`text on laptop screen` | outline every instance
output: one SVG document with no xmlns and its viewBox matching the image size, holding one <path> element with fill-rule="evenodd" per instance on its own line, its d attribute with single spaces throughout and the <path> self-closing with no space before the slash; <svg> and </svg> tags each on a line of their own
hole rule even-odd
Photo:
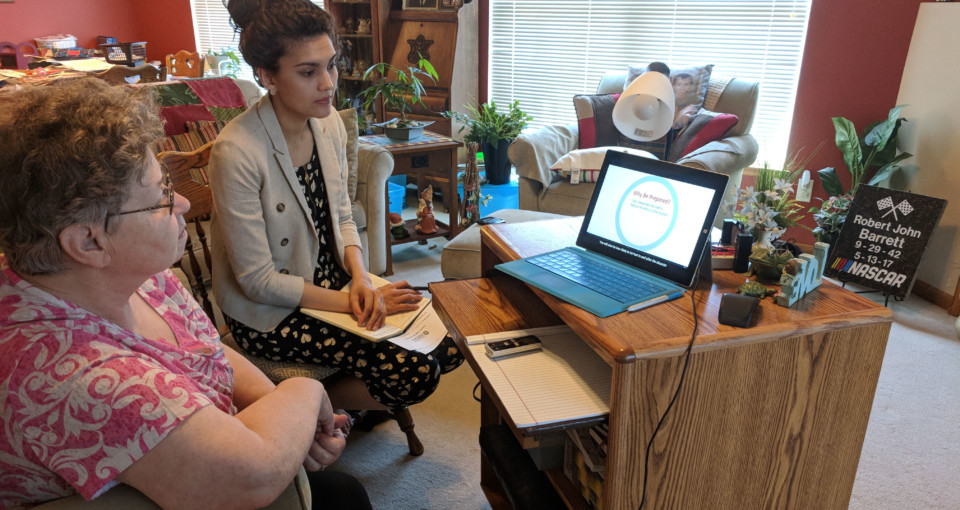
<svg viewBox="0 0 960 510">
<path fill-rule="evenodd" d="M 689 264 L 705 221 L 715 197 L 714 189 L 609 164 L 593 213 L 586 228 L 587 232 L 614 244 L 607 246 L 651 262 L 658 262 L 643 255 L 648 255 L 685 267 Z"/>
</svg>

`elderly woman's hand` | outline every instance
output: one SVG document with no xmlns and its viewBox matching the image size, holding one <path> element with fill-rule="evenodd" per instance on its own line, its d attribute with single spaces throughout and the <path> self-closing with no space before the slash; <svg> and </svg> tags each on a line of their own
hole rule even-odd
<svg viewBox="0 0 960 510">
<path fill-rule="evenodd" d="M 405 281 L 400 281 L 383 286 L 378 289 L 384 297 L 386 308 L 386 313 L 389 314 L 406 311 L 416 310 L 422 297 L 420 292 L 414 289 Z"/>
<path fill-rule="evenodd" d="M 318 420 L 318 428 L 303 465 L 307 471 L 319 471 L 336 461 L 344 450 L 346 442 L 346 437 L 342 430 L 349 422 L 349 416 L 330 413 L 333 417 L 333 429 L 329 431 L 329 420 Z"/>
<path fill-rule="evenodd" d="M 364 327 L 368 330 L 373 331 L 379 329 L 383 324 L 386 314 L 386 307 L 383 296 L 378 290 L 374 288 L 368 277 L 364 273 L 364 277 L 353 278 L 350 289 L 350 302 L 351 310 L 358 319 L 358 326 Z"/>
</svg>

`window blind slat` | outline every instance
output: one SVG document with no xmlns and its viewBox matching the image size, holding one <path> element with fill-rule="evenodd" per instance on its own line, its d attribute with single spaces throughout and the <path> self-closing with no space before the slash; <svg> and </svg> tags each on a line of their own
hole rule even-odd
<svg viewBox="0 0 960 510">
<path fill-rule="evenodd" d="M 782 166 L 785 156 L 811 0 L 705 1 L 671 0 L 490 0 L 490 38 L 489 87 L 491 100 L 504 103 L 519 99 L 522 108 L 534 117 L 530 130 L 552 124 L 571 124 L 577 122 L 571 101 L 574 94 L 593 93 L 604 71 L 625 70 L 628 65 L 641 66 L 658 59 L 673 67 L 713 63 L 713 76 L 742 78 L 761 82 L 758 108 L 751 132 L 760 144 L 759 164 L 766 160 L 775 167 Z"/>
<path fill-rule="evenodd" d="M 238 49 L 239 37 L 234 31 L 230 21 L 230 16 L 222 0 L 191 0 L 191 6 L 195 31 L 196 46 L 201 54 L 206 54 L 209 49 L 218 52 L 224 49 L 233 50 L 241 60 L 240 71 L 237 77 L 254 81 L 252 68 L 244 62 Z M 314 0 L 313 3 L 323 6 L 323 0 Z"/>
</svg>

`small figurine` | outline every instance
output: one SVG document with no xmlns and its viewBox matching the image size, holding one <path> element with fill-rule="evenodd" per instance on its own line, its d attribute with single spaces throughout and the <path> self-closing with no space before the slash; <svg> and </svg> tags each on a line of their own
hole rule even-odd
<svg viewBox="0 0 960 510">
<path fill-rule="evenodd" d="M 363 74 L 367 69 L 368 65 L 367 61 L 361 59 L 357 59 L 354 64 L 354 69 L 353 74 L 355 78 L 361 78 Z"/>
<path fill-rule="evenodd" d="M 389 213 L 388 218 L 390 225 L 390 231 L 392 236 L 397 240 L 404 239 L 410 236 L 409 232 L 406 229 L 404 220 L 399 213 Z"/>
<path fill-rule="evenodd" d="M 749 281 L 739 286 L 737 293 L 748 296 L 755 297 L 762 299 L 768 295 L 772 295 L 776 291 L 768 288 L 761 283 L 754 281 Z"/>
<path fill-rule="evenodd" d="M 437 226 L 432 207 L 432 198 L 433 194 L 432 185 L 428 185 L 424 190 L 421 195 L 417 212 L 418 223 L 415 228 L 418 233 L 423 234 L 431 234 L 435 233 L 439 230 Z"/>
<path fill-rule="evenodd" d="M 358 18 L 357 23 L 356 32 L 359 34 L 367 34 L 371 32 L 371 18 Z"/>
<path fill-rule="evenodd" d="M 467 227 L 474 223 L 478 222 L 480 218 L 479 207 L 481 199 L 481 188 L 476 154 L 479 150 L 479 144 L 475 142 L 469 142 L 467 145 L 467 160 L 463 177 L 464 198 L 461 204 L 460 214 L 462 227 Z"/>
<path fill-rule="evenodd" d="M 349 76 L 353 73 L 353 61 L 351 56 L 352 50 L 352 42 L 348 40 L 343 40 L 343 50 L 337 64 L 338 69 L 342 75 Z"/>
</svg>

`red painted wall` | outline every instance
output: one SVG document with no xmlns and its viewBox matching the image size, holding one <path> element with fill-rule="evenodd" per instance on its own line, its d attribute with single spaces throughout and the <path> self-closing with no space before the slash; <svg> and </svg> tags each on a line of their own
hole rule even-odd
<svg viewBox="0 0 960 510">
<path fill-rule="evenodd" d="M 196 51 L 196 46 L 192 16 L 190 5 L 190 0 L 129 0 L 135 7 L 133 14 L 140 40 L 147 41 L 148 58 L 163 61 L 166 55 L 175 53 L 181 50 Z"/>
<path fill-rule="evenodd" d="M 849 182 L 840 151 L 836 149 L 831 117 L 842 116 L 851 120 L 859 131 L 874 121 L 884 119 L 895 103 L 914 26 L 921 0 L 903 0 L 879 4 L 874 0 L 814 0 L 812 4 L 789 144 L 792 150 L 802 148 L 808 153 L 823 142 L 823 147 L 807 167 L 814 173 L 814 197 L 827 197 L 814 170 L 829 166 L 835 167 L 847 188 Z M 794 228 L 787 233 L 802 243 L 811 243 L 815 240 L 808 231 Z M 811 228 L 816 225 L 809 216 L 806 222 Z M 810 205 L 820 205 L 815 198 Z"/>
<path fill-rule="evenodd" d="M 14 0 L 14 3 L 0 3 L 0 40 L 17 43 L 43 36 L 59 34 L 71 34 L 77 37 L 79 46 L 93 48 L 98 35 L 114 36 L 121 42 L 147 41 L 148 60 L 162 60 L 165 55 L 183 49 L 195 51 L 195 44 L 189 0 Z"/>
</svg>

